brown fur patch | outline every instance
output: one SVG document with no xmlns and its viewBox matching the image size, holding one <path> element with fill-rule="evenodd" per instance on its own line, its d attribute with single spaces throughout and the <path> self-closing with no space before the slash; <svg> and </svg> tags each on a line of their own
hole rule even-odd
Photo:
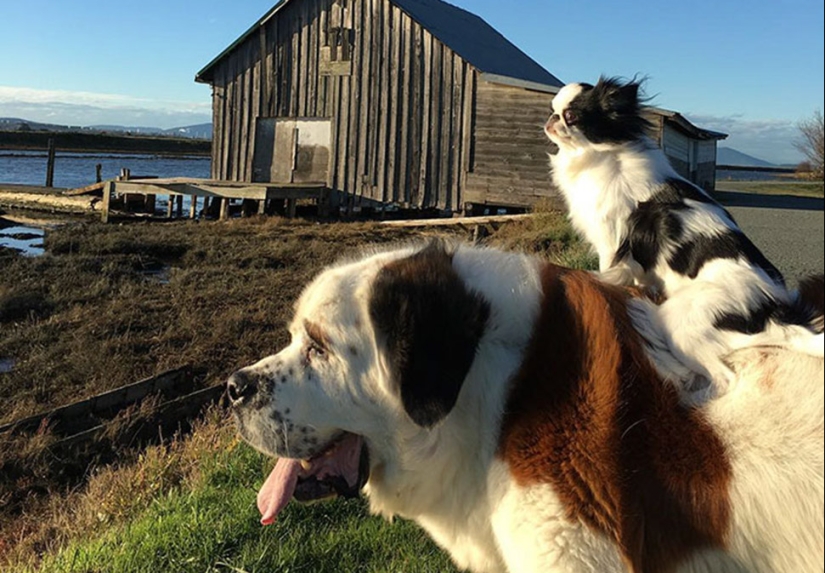
<svg viewBox="0 0 825 573">
<path fill-rule="evenodd" d="M 464 283 L 452 266 L 452 256 L 441 242 L 435 241 L 408 257 L 391 262 L 382 268 L 373 282 L 369 305 L 370 316 L 393 379 L 398 386 L 405 410 L 418 425 L 430 427 L 445 417 L 455 405 L 464 381 L 475 357 L 477 346 L 485 330 L 490 310 L 487 302 Z"/>
<path fill-rule="evenodd" d="M 324 329 L 319 325 L 306 319 L 303 324 L 309 338 L 319 347 L 325 351 L 328 351 L 330 347 L 330 340 L 328 335 Z"/>
<path fill-rule="evenodd" d="M 570 519 L 579 520 L 615 541 L 633 573 L 667 573 L 698 548 L 724 546 L 730 518 L 728 488 L 731 472 L 724 445 L 700 414 L 681 405 L 676 390 L 661 381 L 645 355 L 641 341 L 626 313 L 626 293 L 598 282 L 587 274 L 547 265 L 542 274 L 544 301 L 522 368 L 511 385 L 500 442 L 500 453 L 519 485 L 550 484 L 565 505 Z"/>
</svg>

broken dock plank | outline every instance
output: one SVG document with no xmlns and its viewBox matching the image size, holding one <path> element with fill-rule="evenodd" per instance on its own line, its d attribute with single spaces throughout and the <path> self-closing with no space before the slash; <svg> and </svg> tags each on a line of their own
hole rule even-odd
<svg viewBox="0 0 825 573">
<path fill-rule="evenodd" d="M 102 181 L 97 183 L 96 183 L 83 187 L 72 189 L 67 190 L 63 192 L 63 195 L 68 196 L 76 196 L 89 194 L 93 193 L 102 192 L 102 191 L 106 185 L 107 181 Z"/>
<path fill-rule="evenodd" d="M 147 379 L 100 394 L 88 399 L 9 423 L 0 426 L 0 433 L 13 432 L 29 432 L 36 431 L 44 424 L 48 424 L 52 430 L 62 435 L 68 436 L 92 425 L 96 425 L 98 418 L 115 416 L 118 411 L 139 401 L 153 393 L 166 394 L 172 393 L 175 388 L 184 388 L 184 393 L 191 388 L 193 377 L 190 367 L 187 366 L 168 371 Z"/>
<path fill-rule="evenodd" d="M 150 421 L 142 420 L 141 427 L 135 430 L 146 437 L 154 437 L 160 427 L 167 432 L 175 430 L 175 426 L 184 421 L 193 419 L 205 406 L 218 402 L 225 391 L 225 385 L 222 384 L 208 387 L 162 403 L 156 407 Z M 79 432 L 56 442 L 49 447 L 53 451 L 59 451 L 80 444 L 96 440 L 107 432 L 110 421 Z M 131 440 L 140 436 L 135 434 L 126 437 Z"/>
<path fill-rule="evenodd" d="M 482 225 L 510 222 L 523 220 L 531 218 L 533 214 L 516 214 L 514 215 L 503 215 L 468 217 L 440 218 L 405 220 L 380 221 L 381 225 L 400 227 L 417 227 L 446 226 L 465 225 L 463 226 Z"/>
<path fill-rule="evenodd" d="M 0 183 L 0 207 L 16 209 L 24 209 L 72 213 L 88 213 L 95 210 L 95 203 L 99 202 L 96 197 L 91 202 L 89 197 L 64 195 L 65 189 L 51 188 L 37 186 L 8 184 Z"/>
</svg>

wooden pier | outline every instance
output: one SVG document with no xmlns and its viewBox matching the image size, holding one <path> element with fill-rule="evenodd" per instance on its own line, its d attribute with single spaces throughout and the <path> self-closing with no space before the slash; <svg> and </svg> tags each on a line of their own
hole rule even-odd
<svg viewBox="0 0 825 573">
<path fill-rule="evenodd" d="M 97 198 L 87 195 L 70 195 L 66 189 L 42 186 L 0 183 L 0 208 L 21 209 L 76 214 L 89 213 L 99 209 Z"/>
<path fill-rule="evenodd" d="M 127 173 L 116 179 L 98 182 L 77 189 L 68 189 L 39 186 L 0 183 L 0 207 L 71 213 L 100 213 L 102 222 L 108 222 L 115 211 L 131 215 L 154 215 L 157 196 L 168 196 L 167 217 L 196 218 L 201 210 L 208 210 L 211 216 L 225 219 L 229 218 L 231 201 L 243 201 L 244 214 L 268 214 L 274 211 L 272 202 L 277 202 L 279 211 L 291 218 L 295 216 L 298 201 L 305 200 L 317 203 L 320 215 L 328 215 L 335 204 L 336 195 L 323 184 L 292 183 L 288 184 L 251 183 L 192 178 L 159 178 L 146 176 L 132 177 Z M 188 214 L 183 214 L 183 199 L 188 196 L 190 200 Z"/>
<path fill-rule="evenodd" d="M 115 197 L 123 198 L 125 205 L 142 204 L 153 211 L 157 195 L 169 196 L 167 216 L 183 217 L 183 196 L 190 196 L 189 218 L 196 218 L 201 198 L 203 208 L 207 208 L 207 201 L 220 201 L 219 218 L 223 220 L 229 218 L 229 206 L 232 199 L 257 202 L 256 212 L 264 215 L 267 211 L 267 203 L 272 200 L 284 201 L 288 218 L 294 217 L 298 200 L 312 200 L 317 202 L 320 212 L 326 213 L 331 205 L 331 193 L 325 185 L 292 183 L 288 185 L 265 183 L 251 183 L 191 178 L 142 179 L 128 178 L 108 181 L 85 188 L 89 192 L 100 187 L 103 193 L 101 219 L 104 223 L 109 221 L 112 202 Z M 142 197 L 141 201 L 135 201 L 134 197 Z"/>
</svg>

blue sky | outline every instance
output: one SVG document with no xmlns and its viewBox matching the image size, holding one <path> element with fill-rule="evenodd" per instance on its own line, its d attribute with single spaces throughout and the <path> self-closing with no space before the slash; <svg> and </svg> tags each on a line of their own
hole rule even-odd
<svg viewBox="0 0 825 573">
<path fill-rule="evenodd" d="M 825 75 L 823 22 L 825 18 L 822 0 L 694 0 L 690 2 L 590 0 L 452 0 L 456 4 L 479 15 L 563 81 L 593 81 L 602 73 L 621 76 L 646 75 L 653 104 L 683 113 L 700 126 L 731 133 L 726 145 L 773 162 L 796 162 L 801 156 L 793 147 L 797 122 L 823 107 Z M 110 123 L 172 127 L 210 120 L 210 89 L 194 82 L 194 74 L 273 6 L 276 0 L 188 0 L 105 1 L 101 0 L 5 0 L 0 18 L 0 115 L 79 125 Z"/>
</svg>

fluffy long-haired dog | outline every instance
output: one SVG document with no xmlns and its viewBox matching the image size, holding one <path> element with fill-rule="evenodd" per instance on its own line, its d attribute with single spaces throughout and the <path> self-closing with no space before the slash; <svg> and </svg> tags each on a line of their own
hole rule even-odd
<svg viewBox="0 0 825 573">
<path fill-rule="evenodd" d="M 364 492 L 373 512 L 415 520 L 449 553 L 460 569 L 478 573 L 819 573 L 823 572 L 823 360 L 784 349 L 744 349 L 731 355 L 739 381 L 726 394 L 701 401 L 683 401 L 684 394 L 667 379 L 668 352 L 654 339 L 662 334 L 644 313 L 633 312 L 638 300 L 589 273 L 553 266 L 535 257 L 467 246 L 432 243 L 398 248 L 327 268 L 302 292 L 290 326 L 291 342 L 283 350 L 231 375 L 227 390 L 243 437 L 253 446 L 280 459 L 257 496 L 263 524 L 273 524 L 293 497 L 305 501 Z M 810 284 L 821 317 L 822 283 Z"/>
<path fill-rule="evenodd" d="M 787 289 L 780 272 L 743 233 L 730 214 L 701 189 L 677 174 L 665 155 L 648 135 L 651 128 L 638 82 L 601 77 L 597 84 L 576 83 L 567 85 L 554 97 L 552 114 L 544 129 L 559 150 L 551 158 L 554 180 L 566 200 L 572 222 L 598 251 L 602 278 L 619 285 L 636 284 L 658 290 L 667 299 L 658 312 L 671 339 L 672 349 L 687 367 L 718 381 L 731 380 L 733 376 L 723 358 L 733 350 L 751 345 L 786 346 L 817 356 L 823 356 L 823 338 L 820 327 L 813 326 L 814 315 Z"/>
</svg>

